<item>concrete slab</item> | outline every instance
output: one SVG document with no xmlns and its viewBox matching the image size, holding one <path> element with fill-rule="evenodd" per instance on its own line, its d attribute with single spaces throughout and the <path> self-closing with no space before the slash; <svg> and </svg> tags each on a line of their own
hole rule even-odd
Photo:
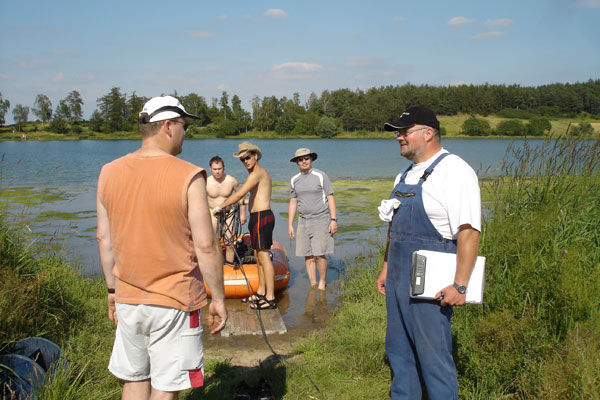
<svg viewBox="0 0 600 400">
<path fill-rule="evenodd" d="M 247 307 L 242 309 L 230 310 L 227 323 L 225 327 L 221 332 L 221 336 L 227 337 L 241 335 L 262 335 L 261 326 L 259 319 L 259 315 L 262 320 L 266 334 L 272 334 L 276 333 L 281 334 L 287 333 L 287 328 L 278 309 L 257 311 Z"/>
</svg>

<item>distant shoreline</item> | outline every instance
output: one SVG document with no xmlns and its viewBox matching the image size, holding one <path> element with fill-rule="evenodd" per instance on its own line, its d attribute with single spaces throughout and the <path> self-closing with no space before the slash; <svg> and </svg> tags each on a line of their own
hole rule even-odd
<svg viewBox="0 0 600 400">
<path fill-rule="evenodd" d="M 90 129 L 86 121 L 78 125 L 80 132 L 76 133 L 71 132 L 64 134 L 55 133 L 47 130 L 48 125 L 38 121 L 32 121 L 23 124 L 21 133 L 16 129 L 16 125 L 0 126 L 0 141 L 21 141 L 24 133 L 27 141 L 88 140 L 140 140 L 139 133 L 135 131 L 115 132 L 109 133 L 95 132 Z M 442 139 L 449 139 L 453 138 L 462 139 L 543 139 L 549 137 L 561 137 L 572 126 L 585 122 L 590 124 L 594 132 L 591 136 L 581 137 L 586 138 L 600 137 L 600 120 L 593 119 L 561 118 L 548 119 L 551 125 L 550 131 L 541 136 L 524 136 L 492 135 L 473 136 L 462 134 L 463 124 L 471 115 L 465 114 L 450 116 L 439 116 L 442 132 Z M 207 135 L 202 132 L 205 128 L 198 128 L 190 127 L 187 139 L 217 139 L 221 138 L 232 139 L 321 139 L 321 137 L 313 135 L 295 135 L 289 134 L 281 135 L 273 131 L 250 131 L 234 135 L 224 136 L 212 133 Z M 351 132 L 341 131 L 332 139 L 393 139 L 393 133 L 382 131 L 355 131 Z M 499 123 L 512 119 L 490 115 L 488 116 L 475 116 L 488 122 L 491 129 L 496 129 Z M 527 119 L 519 121 L 526 123 Z"/>
</svg>

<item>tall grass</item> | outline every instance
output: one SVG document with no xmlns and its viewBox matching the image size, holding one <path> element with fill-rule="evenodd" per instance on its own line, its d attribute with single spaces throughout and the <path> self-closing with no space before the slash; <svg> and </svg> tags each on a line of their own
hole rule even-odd
<svg viewBox="0 0 600 400">
<path fill-rule="evenodd" d="M 114 327 L 106 315 L 106 287 L 100 279 L 91 281 L 57 256 L 41 257 L 23 245 L 24 239 L 7 226 L 0 214 L 0 353 L 10 352 L 10 344 L 27 337 L 40 336 L 52 340 L 62 348 L 64 357 L 69 361 L 67 370 L 59 370 L 54 374 L 49 374 L 40 398 L 49 399 L 114 399 L 120 392 L 120 385 L 106 370 L 114 335 Z"/>
<path fill-rule="evenodd" d="M 502 175 L 507 178 L 488 181 L 495 202 L 484 224 L 481 253 L 487 257 L 485 304 L 481 307 L 466 307 L 457 312 L 453 323 L 456 336 L 461 397 L 468 398 L 508 397 L 531 398 L 600 398 L 600 358 L 597 349 L 600 344 L 600 319 L 598 294 L 600 289 L 600 141 L 579 141 L 561 140 L 547 142 L 541 147 L 524 146 L 523 150 L 509 149 L 517 161 L 502 164 Z"/>
<path fill-rule="evenodd" d="M 501 165 L 503 178 L 482 181 L 485 197 L 491 199 L 483 224 L 480 254 L 487 256 L 485 297 L 483 306 L 469 305 L 455 309 L 453 324 L 455 359 L 457 364 L 461 399 L 541 398 L 554 399 L 600 399 L 600 192 L 600 141 L 547 141 L 543 146 L 525 146 L 524 150 L 508 149 L 517 161 Z M 337 313 L 335 323 L 323 333 L 315 336 L 298 349 L 305 366 L 316 374 L 315 381 L 322 384 L 323 393 L 317 393 L 306 384 L 298 384 L 302 376 L 288 378 L 288 385 L 297 389 L 284 398 L 322 398 L 363 399 L 388 398 L 390 371 L 385 359 L 383 344 L 385 332 L 385 307 L 382 296 L 376 295 L 374 281 L 379 271 L 379 265 L 358 265 L 349 270 L 343 285 L 344 301 Z"/>
</svg>

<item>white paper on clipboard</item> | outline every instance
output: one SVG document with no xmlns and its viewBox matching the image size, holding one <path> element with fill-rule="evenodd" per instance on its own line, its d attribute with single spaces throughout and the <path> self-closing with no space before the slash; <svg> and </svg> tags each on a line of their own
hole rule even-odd
<svg viewBox="0 0 600 400">
<path fill-rule="evenodd" d="M 420 250 L 413 253 L 417 255 L 424 256 L 426 260 L 425 264 L 424 273 L 419 276 L 415 273 L 412 273 L 411 291 L 410 296 L 414 298 L 431 299 L 442 289 L 453 284 L 456 270 L 456 254 L 424 250 Z M 485 257 L 478 256 L 468 284 L 466 302 L 473 304 L 481 304 L 483 300 L 485 261 Z M 424 285 L 422 294 L 413 295 L 412 291 L 412 287 L 421 283 Z M 414 262 L 412 267 L 414 272 L 415 265 Z"/>
</svg>

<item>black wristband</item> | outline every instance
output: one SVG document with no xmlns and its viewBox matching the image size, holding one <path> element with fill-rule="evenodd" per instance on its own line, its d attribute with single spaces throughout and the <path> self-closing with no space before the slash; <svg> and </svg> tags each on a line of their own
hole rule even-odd
<svg viewBox="0 0 600 400">
<path fill-rule="evenodd" d="M 115 294 L 115 288 L 107 288 L 108 294 Z"/>
<path fill-rule="evenodd" d="M 331 218 L 331 221 L 337 222 L 337 218 Z"/>
</svg>

